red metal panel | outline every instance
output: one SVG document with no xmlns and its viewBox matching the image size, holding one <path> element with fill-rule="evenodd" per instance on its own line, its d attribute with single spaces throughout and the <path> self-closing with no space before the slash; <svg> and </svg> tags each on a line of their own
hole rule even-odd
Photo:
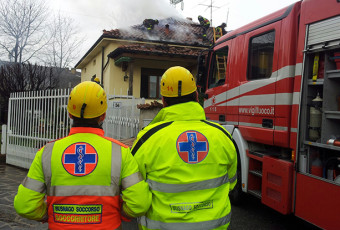
<svg viewBox="0 0 340 230">
<path fill-rule="evenodd" d="M 283 40 L 282 38 L 280 41 L 280 47 L 279 54 L 280 52 L 280 57 L 278 65 L 278 69 L 290 65 L 295 65 L 296 61 L 296 50 L 297 46 L 298 30 L 299 24 L 298 22 L 299 18 L 300 6 L 300 2 L 296 2 L 294 6 L 289 16 L 288 16 L 283 20 L 282 21 L 282 28 L 281 32 Z"/>
<path fill-rule="evenodd" d="M 274 145 L 282 147 L 289 147 L 289 140 L 290 134 L 289 136 L 290 130 L 289 128 L 290 124 L 289 115 L 288 118 L 275 118 L 274 121 L 275 126 L 274 135 Z M 290 110 L 291 106 L 277 106 L 275 107 L 285 108 L 288 110 Z M 275 113 L 277 112 L 276 110 Z"/>
<path fill-rule="evenodd" d="M 246 80 L 247 67 L 246 69 L 245 67 L 247 64 L 247 55 L 248 51 L 246 48 L 245 40 L 245 36 L 241 35 L 232 40 L 231 51 L 231 55 L 229 59 L 230 60 L 229 73 L 229 89 L 231 89 L 239 86 L 241 81 L 242 82 Z"/>
<path fill-rule="evenodd" d="M 284 118 L 284 120 L 278 121 L 281 123 L 274 125 L 282 126 L 286 126 L 287 128 L 287 122 L 291 119 L 290 118 L 291 113 L 292 105 L 289 104 L 285 105 L 280 104 L 276 104 L 275 107 L 275 117 L 280 118 Z M 283 121 L 284 121 L 285 125 L 282 125 Z M 288 118 L 288 121 L 287 120 Z"/>
<path fill-rule="evenodd" d="M 262 202 L 268 206 L 278 211 L 283 214 L 288 214 L 292 212 L 291 202 L 292 198 L 291 187 L 292 189 L 293 169 L 293 164 L 294 163 L 267 156 L 263 156 L 263 166 L 262 189 Z"/>
<path fill-rule="evenodd" d="M 249 150 L 246 150 L 246 153 L 248 157 L 254 159 L 259 162 L 261 162 L 263 161 L 263 158 L 256 155 L 252 154 L 249 153 Z M 251 163 L 249 163 L 249 170 L 255 169 L 255 167 L 254 168 L 250 167 L 255 164 L 253 160 L 251 165 Z M 261 168 L 256 168 L 256 169 L 260 169 L 261 173 L 262 172 L 262 163 L 261 164 L 260 166 L 258 165 L 256 166 L 260 167 L 261 167 Z M 250 160 L 249 162 L 251 162 Z"/>
<path fill-rule="evenodd" d="M 288 131 L 281 131 L 275 130 L 274 133 L 274 144 L 275 146 L 286 147 L 288 148 L 290 143 L 289 140 L 289 138 L 290 136 Z"/>
<path fill-rule="evenodd" d="M 340 9 L 340 3 L 336 0 L 323 0 L 321 5 L 319 0 L 304 0 L 306 1 L 302 1 L 301 11 L 303 12 L 301 15 L 302 23 L 304 23 L 308 24 L 328 18 L 337 15 L 339 15 Z"/>
<path fill-rule="evenodd" d="M 291 132 L 290 135 L 290 148 L 293 148 L 291 149 L 296 150 L 297 144 L 297 132 Z"/>
<path fill-rule="evenodd" d="M 225 36 L 224 35 L 224 39 L 240 34 L 248 30 L 258 26 L 275 19 L 283 15 L 286 11 L 288 7 L 286 7 L 269 15 L 263 17 L 238 29 L 234 30 L 230 32 Z"/>
<path fill-rule="evenodd" d="M 340 185 L 333 184 L 313 177 L 297 173 L 296 192 L 296 199 L 295 214 L 299 217 L 320 227 L 324 229 L 332 230 L 336 230 L 340 229 Z"/>
<path fill-rule="evenodd" d="M 245 140 L 252 141 L 265 144 L 273 145 L 273 130 L 271 129 L 258 128 L 246 126 L 241 126 L 240 124 L 239 128 L 240 132 L 241 132 L 242 136 Z"/>
<path fill-rule="evenodd" d="M 239 107 L 237 106 L 227 106 L 227 111 L 228 121 L 238 121 Z"/>
</svg>

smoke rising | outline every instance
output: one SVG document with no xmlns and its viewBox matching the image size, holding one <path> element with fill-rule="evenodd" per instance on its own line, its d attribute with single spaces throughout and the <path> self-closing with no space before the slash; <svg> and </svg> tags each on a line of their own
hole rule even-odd
<svg viewBox="0 0 340 230">
<path fill-rule="evenodd" d="M 149 18 L 154 19 L 158 19 L 158 20 L 171 17 L 177 18 L 181 18 L 181 15 L 177 11 L 177 10 L 170 5 L 168 0 L 138 0 L 140 1 L 132 0 L 117 0 L 113 2 L 115 2 L 115 6 L 112 10 L 112 21 L 115 28 L 126 28 L 126 27 L 142 23 L 144 19 Z"/>
<path fill-rule="evenodd" d="M 169 0 L 97 0 L 93 1 L 75 0 L 70 1 L 66 1 L 70 8 L 78 8 L 78 15 L 87 15 L 92 18 L 93 25 L 97 25 L 106 26 L 106 28 L 96 28 L 100 30 L 104 29 L 111 30 L 109 29 L 123 28 L 138 24 L 142 24 L 143 20 L 147 18 L 158 19 L 162 19 L 171 17 L 180 18 L 182 17 L 175 8 L 170 5 Z M 88 24 L 87 26 L 93 26 Z"/>
<path fill-rule="evenodd" d="M 75 0 L 70 1 L 68 0 L 54 0 L 54 9 L 58 9 L 74 18 L 82 32 L 86 34 L 85 50 L 91 47 L 97 39 L 101 36 L 104 29 L 108 30 L 115 29 L 128 29 L 128 27 L 142 24 L 144 19 L 148 18 L 161 20 L 167 18 L 175 18 L 178 20 L 185 20 L 181 14 L 173 7 L 170 4 L 170 0 L 97 0 L 93 1 Z"/>
</svg>

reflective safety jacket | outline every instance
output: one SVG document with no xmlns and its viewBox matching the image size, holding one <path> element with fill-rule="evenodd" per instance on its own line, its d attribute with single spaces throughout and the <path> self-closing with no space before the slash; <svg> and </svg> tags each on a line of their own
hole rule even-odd
<svg viewBox="0 0 340 230">
<path fill-rule="evenodd" d="M 217 34 L 220 34 L 225 35 L 227 33 L 225 29 L 225 26 L 219 25 L 221 26 L 217 26 L 215 29 Z"/>
<path fill-rule="evenodd" d="M 49 229 L 119 229 L 121 225 L 121 212 L 131 217 L 136 217 L 144 214 L 149 208 L 151 201 L 151 194 L 148 186 L 142 178 L 135 160 L 132 156 L 128 147 L 113 139 L 104 137 L 104 131 L 97 128 L 88 128 L 78 127 L 71 129 L 69 136 L 46 145 L 38 151 L 32 163 L 27 176 L 19 187 L 14 200 L 14 206 L 18 214 L 26 218 L 43 221 L 48 219 Z M 122 192 L 123 210 L 121 210 L 120 193 Z M 43 199 L 47 194 L 47 205 Z"/>
<path fill-rule="evenodd" d="M 228 193 L 236 185 L 237 155 L 230 135 L 221 125 L 206 120 L 203 108 L 197 102 L 188 102 L 163 108 L 157 115 L 152 122 L 139 133 L 132 149 L 132 153 L 137 161 L 142 175 L 149 185 L 152 192 L 152 204 L 146 215 L 139 219 L 139 226 L 143 229 L 183 229 L 190 230 L 225 229 L 229 226 L 231 215 L 231 208 Z"/>
<path fill-rule="evenodd" d="M 203 19 L 199 20 L 200 25 L 204 27 L 209 28 L 210 26 L 210 21 L 207 19 L 203 17 L 201 18 Z"/>
<path fill-rule="evenodd" d="M 143 25 L 148 29 L 146 30 L 151 30 L 153 29 L 155 24 L 157 24 L 157 22 L 155 20 L 151 19 L 146 19 L 143 21 Z"/>
</svg>

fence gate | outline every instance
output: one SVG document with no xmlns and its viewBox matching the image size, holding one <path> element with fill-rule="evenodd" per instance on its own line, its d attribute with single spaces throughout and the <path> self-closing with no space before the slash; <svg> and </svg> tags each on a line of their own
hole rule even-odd
<svg viewBox="0 0 340 230">
<path fill-rule="evenodd" d="M 67 111 L 67 101 L 70 89 L 58 89 L 56 90 L 39 91 L 12 93 L 9 100 L 7 132 L 7 148 L 6 163 L 25 168 L 29 168 L 36 153 L 43 145 L 52 140 L 66 136 L 68 134 L 70 126 L 70 120 Z"/>
<path fill-rule="evenodd" d="M 25 168 L 29 168 L 37 151 L 49 141 L 61 138 L 67 136 L 71 126 L 71 122 L 68 116 L 67 108 L 68 96 L 71 89 L 58 89 L 54 90 L 29 92 L 12 93 L 9 102 L 8 113 L 6 163 Z M 130 96 L 108 96 L 108 108 L 106 118 L 103 125 L 105 136 L 111 137 L 119 140 L 137 136 L 139 124 L 139 109 L 137 109 L 137 104 L 144 103 L 144 99 L 136 99 Z"/>
</svg>

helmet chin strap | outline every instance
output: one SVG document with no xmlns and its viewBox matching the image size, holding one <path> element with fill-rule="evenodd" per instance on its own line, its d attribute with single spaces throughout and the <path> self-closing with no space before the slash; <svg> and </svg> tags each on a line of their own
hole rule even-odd
<svg viewBox="0 0 340 230">
<path fill-rule="evenodd" d="M 182 85 L 182 81 L 178 81 L 178 97 L 182 96 L 181 95 Z"/>
<path fill-rule="evenodd" d="M 84 113 L 85 107 L 88 105 L 85 103 L 84 102 L 81 108 L 81 112 L 80 115 L 83 120 L 84 117 Z"/>
</svg>

